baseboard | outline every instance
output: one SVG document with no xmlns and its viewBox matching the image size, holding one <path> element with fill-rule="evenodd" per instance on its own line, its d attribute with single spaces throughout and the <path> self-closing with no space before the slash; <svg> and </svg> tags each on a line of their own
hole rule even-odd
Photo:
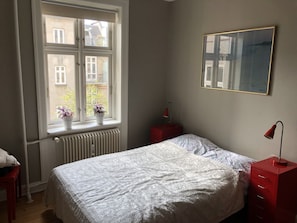
<svg viewBox="0 0 297 223">
<path fill-rule="evenodd" d="M 35 182 L 30 184 L 30 192 L 31 194 L 43 191 L 46 189 L 46 182 L 38 181 L 40 182 Z M 5 201 L 6 199 L 6 194 L 5 190 L 1 190 L 0 193 L 0 201 Z M 23 196 L 27 196 L 27 190 L 25 185 L 22 185 L 21 188 L 22 193 L 21 193 L 23 198 Z"/>
</svg>

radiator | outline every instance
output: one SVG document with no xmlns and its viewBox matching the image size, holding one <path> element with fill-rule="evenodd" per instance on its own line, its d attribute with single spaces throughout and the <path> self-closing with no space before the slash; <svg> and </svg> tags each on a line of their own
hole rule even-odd
<svg viewBox="0 0 297 223">
<path fill-rule="evenodd" d="M 68 163 L 79 160 L 96 156 L 110 153 L 119 152 L 120 150 L 120 130 L 117 128 L 113 129 L 103 130 L 92 132 L 76 134 L 65 136 L 59 137 L 63 145 L 62 147 L 63 151 L 63 159 L 64 163 Z"/>
</svg>

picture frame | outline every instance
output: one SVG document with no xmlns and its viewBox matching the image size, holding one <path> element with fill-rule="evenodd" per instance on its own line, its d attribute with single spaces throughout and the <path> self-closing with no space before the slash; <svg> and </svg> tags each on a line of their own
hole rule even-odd
<svg viewBox="0 0 297 223">
<path fill-rule="evenodd" d="M 201 85 L 203 88 L 241 92 L 245 92 L 257 94 L 268 95 L 269 91 L 270 80 L 275 34 L 276 26 L 268 26 L 270 27 L 256 28 L 208 34 L 203 36 L 203 49 L 202 64 Z"/>
</svg>

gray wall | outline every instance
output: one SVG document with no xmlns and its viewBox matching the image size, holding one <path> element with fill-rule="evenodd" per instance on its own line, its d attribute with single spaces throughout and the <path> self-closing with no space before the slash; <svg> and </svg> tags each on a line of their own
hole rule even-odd
<svg viewBox="0 0 297 223">
<path fill-rule="evenodd" d="M 161 116 L 166 105 L 165 90 L 165 78 L 168 66 L 168 29 L 168 11 L 171 4 L 160 0 L 130 0 L 129 35 L 129 104 L 128 118 L 129 120 L 128 135 L 128 139 L 129 147 L 134 147 L 149 143 L 149 130 L 151 125 L 160 122 Z"/>
<path fill-rule="evenodd" d="M 14 5 L 12 0 L 5 0 L 0 2 L 0 8 L 1 26 L 5 30 L 0 40 L 1 48 L 0 59 L 1 63 L 0 70 L 0 100 L 1 104 L 0 127 L 0 147 L 11 153 L 23 164 L 24 164 L 23 138 L 21 108 L 21 98 L 19 80 L 19 73 L 17 55 L 16 36 L 14 12 Z M 27 137 L 29 141 L 38 139 L 38 128 L 36 102 L 35 77 L 34 70 L 34 62 L 31 14 L 31 7 L 30 0 L 18 1 L 19 12 L 19 22 L 20 44 L 22 61 L 21 68 L 25 98 L 26 120 L 26 125 Z M 30 171 L 31 181 L 39 180 L 40 176 L 39 152 L 37 145 L 32 145 L 29 151 Z M 22 172 L 25 173 L 23 165 Z"/>
<path fill-rule="evenodd" d="M 20 160 L 21 154 L 19 151 L 19 144 L 22 142 L 21 137 L 20 127 L 21 123 L 20 110 L 20 103 L 18 81 L 18 69 L 16 65 L 16 43 L 15 33 L 13 12 L 13 1 L 6 0 L 8 1 L 0 1 L 0 22 L 3 29 L 0 41 L 0 88 L 1 115 L 0 116 L 0 148 L 4 148 L 17 155 Z"/>
<path fill-rule="evenodd" d="M 297 49 L 296 37 L 297 33 L 297 1 L 285 0 L 281 1 L 277 0 L 227 0 L 223 1 L 219 0 L 177 0 L 172 4 L 171 19 L 170 44 L 171 48 L 170 55 L 172 55 L 167 78 L 167 97 L 176 104 L 178 119 L 184 126 L 186 131 L 195 133 L 210 139 L 222 147 L 259 159 L 265 158 L 272 154 L 278 154 L 279 146 L 280 127 L 277 128 L 274 141 L 268 140 L 262 136 L 277 120 L 282 120 L 285 125 L 283 144 L 283 157 L 293 161 L 297 162 L 297 143 L 296 139 L 297 133 L 297 65 L 296 61 Z M 265 96 L 204 89 L 200 87 L 200 81 L 202 54 L 202 34 L 266 26 L 277 25 L 276 45 L 274 50 L 271 91 L 269 96 Z"/>
</svg>

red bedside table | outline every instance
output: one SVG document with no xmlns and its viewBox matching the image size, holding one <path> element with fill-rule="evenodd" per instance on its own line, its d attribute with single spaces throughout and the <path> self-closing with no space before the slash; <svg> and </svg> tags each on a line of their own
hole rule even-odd
<svg viewBox="0 0 297 223">
<path fill-rule="evenodd" d="M 183 133 L 183 129 L 181 125 L 168 123 L 168 124 L 157 125 L 152 127 L 150 131 L 150 137 L 151 143 L 155 143 L 171 138 L 175 137 L 182 134 Z"/>
<path fill-rule="evenodd" d="M 8 220 L 9 223 L 11 223 L 14 218 L 15 220 L 16 204 L 17 188 L 16 186 L 18 181 L 19 185 L 19 196 L 21 196 L 21 190 L 20 171 L 20 166 L 15 166 L 11 168 L 11 169 L 8 173 L 3 176 L 0 177 L 0 187 L 6 189 L 7 199 Z"/>
<path fill-rule="evenodd" d="M 249 223 L 294 223 L 297 212 L 297 163 L 289 162 L 287 166 L 277 166 L 273 164 L 273 160 L 277 160 L 276 156 L 252 164 L 251 169 L 250 185 L 248 198 L 249 208 Z"/>
</svg>

